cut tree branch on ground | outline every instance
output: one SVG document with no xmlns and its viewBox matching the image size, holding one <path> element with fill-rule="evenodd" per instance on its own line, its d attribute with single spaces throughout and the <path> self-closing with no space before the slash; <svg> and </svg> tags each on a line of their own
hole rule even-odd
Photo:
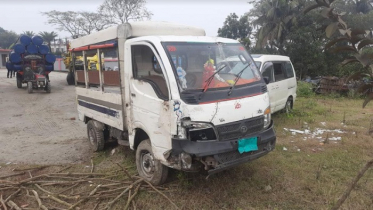
<svg viewBox="0 0 373 210">
<path fill-rule="evenodd" d="M 1 176 L 0 179 L 3 179 L 16 176 L 23 175 L 25 174 L 25 172 L 22 172 L 18 173 L 9 175 Z"/>
<path fill-rule="evenodd" d="M 332 210 L 338 210 L 342 205 L 348 197 L 353 189 L 357 184 L 361 177 L 363 177 L 364 173 L 371 167 L 373 167 L 373 159 L 366 163 L 366 164 L 359 172 L 350 185 L 346 190 L 342 196 L 341 196 L 337 202 L 333 207 Z"/>
<path fill-rule="evenodd" d="M 110 179 L 102 178 L 111 176 L 113 171 L 106 173 L 60 173 L 42 174 L 21 180 L 13 176 L 4 180 L 0 180 L 0 188 L 2 192 L 0 198 L 0 210 L 8 210 L 10 206 L 14 209 L 17 209 L 17 204 L 12 201 L 17 202 L 22 199 L 31 199 L 30 207 L 20 206 L 24 209 L 74 209 L 78 208 L 83 209 L 88 207 L 91 208 L 96 204 L 96 208 L 112 209 L 117 207 L 118 201 L 128 194 L 126 208 L 129 208 L 132 204 L 132 208 L 136 209 L 135 199 L 140 189 L 146 192 L 155 192 L 160 194 L 176 206 L 166 195 L 159 191 L 168 188 L 160 187 L 155 187 L 148 182 L 137 176 L 131 176 L 128 172 L 127 176 Z M 3 200 L 4 195 L 7 195 L 7 199 Z M 148 185 L 142 184 L 140 183 L 145 181 Z M 49 206 L 54 202 L 56 206 Z M 69 191 L 72 191 L 68 194 L 62 194 Z M 98 200 L 101 203 L 97 204 Z M 121 171 L 127 171 L 125 169 Z M 26 173 L 24 171 L 20 173 Z"/>
<path fill-rule="evenodd" d="M 113 204 L 119 200 L 117 199 L 120 199 L 123 195 L 137 184 L 145 180 L 142 179 L 144 178 L 140 178 L 127 188 L 119 195 L 113 200 L 108 203 L 105 208 L 105 209 L 110 210 Z"/>
<path fill-rule="evenodd" d="M 141 185 L 141 182 L 136 188 L 134 194 L 131 196 L 130 196 L 124 209 L 127 210 L 131 202 L 134 198 L 138 192 Z"/>
<path fill-rule="evenodd" d="M 17 191 L 10 195 L 8 197 L 4 202 L 6 203 L 11 199 L 22 190 L 20 189 L 17 190 Z"/>
<path fill-rule="evenodd" d="M 2 194 L 0 196 L 0 202 L 2 205 L 4 209 L 5 210 L 7 210 L 7 207 L 3 199 Z"/>
<path fill-rule="evenodd" d="M 134 178 L 130 175 L 128 171 L 118 163 L 115 164 L 118 165 L 122 170 L 130 179 L 130 180 L 134 181 Z"/>
<path fill-rule="evenodd" d="M 42 202 L 39 197 L 38 193 L 34 190 L 32 190 L 33 195 L 34 193 L 35 199 L 36 199 L 38 204 L 38 208 L 40 209 L 40 208 L 44 210 L 48 210 L 42 203 Z"/>
<path fill-rule="evenodd" d="M 10 200 L 7 202 L 8 206 L 9 206 L 13 209 L 18 210 L 22 210 L 17 204 Z"/>
<path fill-rule="evenodd" d="M 157 189 L 149 182 L 145 180 L 143 181 L 145 182 L 153 189 L 168 200 L 170 203 L 174 205 L 176 209 L 179 209 L 177 205 L 173 202 L 172 201 L 172 200 L 168 198 L 165 194 L 161 192 Z"/>
<path fill-rule="evenodd" d="M 67 202 L 57 198 L 52 195 L 49 195 L 46 197 L 50 198 L 50 199 L 55 201 L 70 208 L 72 205 L 73 204 L 67 203 Z"/>
<path fill-rule="evenodd" d="M 50 166 L 40 166 L 38 167 L 33 167 L 21 169 L 14 168 L 12 171 L 28 171 L 41 170 L 46 168 Z"/>
<path fill-rule="evenodd" d="M 92 174 L 94 170 L 94 166 L 93 159 L 91 159 L 91 172 Z"/>
</svg>

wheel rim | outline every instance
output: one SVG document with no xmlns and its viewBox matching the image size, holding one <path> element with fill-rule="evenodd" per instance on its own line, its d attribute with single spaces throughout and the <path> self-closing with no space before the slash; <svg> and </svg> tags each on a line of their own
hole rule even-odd
<svg viewBox="0 0 373 210">
<path fill-rule="evenodd" d="M 93 146 L 97 145 L 95 143 L 95 133 L 92 127 L 91 129 L 90 127 L 89 132 L 89 140 L 92 146 Z"/>
<path fill-rule="evenodd" d="M 141 163 L 141 169 L 146 177 L 152 177 L 154 173 L 155 168 L 155 164 L 153 155 L 149 152 L 147 151 L 143 151 L 141 155 L 141 160 L 140 165 Z"/>
</svg>

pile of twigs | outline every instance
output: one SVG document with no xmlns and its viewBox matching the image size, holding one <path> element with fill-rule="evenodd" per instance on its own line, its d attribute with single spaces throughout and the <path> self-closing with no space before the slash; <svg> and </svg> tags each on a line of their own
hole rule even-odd
<svg viewBox="0 0 373 210">
<path fill-rule="evenodd" d="M 51 173 L 39 174 L 35 176 L 31 175 L 37 170 L 43 169 L 41 167 L 32 169 L 12 170 L 16 173 L 0 177 L 0 210 L 6 210 L 13 209 L 17 210 L 24 209 L 88 209 L 103 209 L 108 210 L 114 208 L 118 201 L 122 200 L 121 204 L 126 203 L 124 210 L 129 208 L 136 209 L 136 204 L 134 200 L 139 191 L 152 191 L 158 193 L 164 197 L 177 209 L 179 208 L 161 191 L 166 190 L 166 188 L 156 187 L 140 177 L 131 175 L 125 168 L 121 167 L 121 170 L 110 174 L 102 173 L 93 173 L 93 167 L 90 173 L 62 173 L 66 168 L 57 172 Z M 127 175 L 122 178 L 117 178 L 124 173 Z M 128 197 L 126 202 L 125 196 Z M 123 209 L 122 205 L 120 209 Z"/>
</svg>

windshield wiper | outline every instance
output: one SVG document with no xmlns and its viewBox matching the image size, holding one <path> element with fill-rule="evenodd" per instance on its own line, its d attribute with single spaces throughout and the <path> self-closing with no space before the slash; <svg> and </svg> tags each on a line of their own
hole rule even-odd
<svg viewBox="0 0 373 210">
<path fill-rule="evenodd" d="M 230 96 L 232 92 L 232 91 L 236 84 L 239 80 L 241 77 L 241 76 L 246 69 L 252 64 L 250 63 L 244 67 L 236 76 L 235 82 L 234 83 L 230 88 L 229 93 L 228 91 L 228 96 Z"/>
<path fill-rule="evenodd" d="M 207 92 L 206 91 L 213 80 L 215 75 L 224 69 L 227 65 L 225 64 L 223 64 L 220 68 L 211 75 L 205 82 L 207 82 L 203 88 L 203 92 Z"/>
</svg>

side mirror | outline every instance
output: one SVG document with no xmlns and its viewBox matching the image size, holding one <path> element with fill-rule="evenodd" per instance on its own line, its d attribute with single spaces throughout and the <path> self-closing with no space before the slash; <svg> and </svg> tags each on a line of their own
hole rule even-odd
<svg viewBox="0 0 373 210">
<path fill-rule="evenodd" d="M 269 84 L 269 78 L 267 77 L 263 77 L 264 80 L 266 84 Z"/>
</svg>

